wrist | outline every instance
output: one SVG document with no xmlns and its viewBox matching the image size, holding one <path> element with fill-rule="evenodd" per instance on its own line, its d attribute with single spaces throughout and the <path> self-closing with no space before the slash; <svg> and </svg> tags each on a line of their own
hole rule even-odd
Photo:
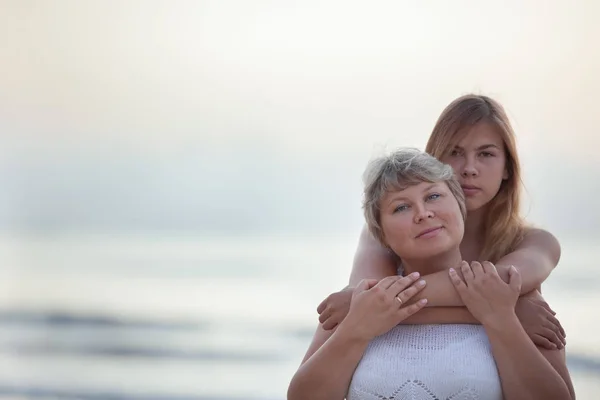
<svg viewBox="0 0 600 400">
<path fill-rule="evenodd" d="M 507 332 L 511 331 L 514 327 L 521 327 L 521 324 L 514 310 L 507 310 L 507 312 L 490 315 L 489 317 L 485 318 L 480 321 L 482 325 L 486 331 L 499 332 Z"/>
<path fill-rule="evenodd" d="M 340 324 L 334 334 L 342 341 L 351 345 L 365 346 L 369 343 L 372 338 L 361 328 L 360 323 L 357 324 L 346 318 Z"/>
</svg>

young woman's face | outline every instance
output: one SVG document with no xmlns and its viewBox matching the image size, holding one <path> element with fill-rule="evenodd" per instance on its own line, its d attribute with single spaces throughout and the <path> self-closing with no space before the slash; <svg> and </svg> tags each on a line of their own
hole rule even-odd
<svg viewBox="0 0 600 400">
<path fill-rule="evenodd" d="M 460 245 L 464 232 L 464 221 L 457 201 L 445 182 L 433 183 L 423 182 L 399 191 L 389 192 L 380 200 L 381 218 L 381 226 L 386 244 L 400 257 L 405 260 L 429 258 L 450 250 Z"/>
<path fill-rule="evenodd" d="M 458 178 L 465 195 L 467 211 L 475 211 L 489 203 L 499 191 L 502 181 L 509 178 L 506 166 L 506 156 L 504 143 L 495 126 L 487 122 L 480 122 L 469 129 L 466 134 L 448 156 L 444 157 L 441 161 L 452 166 Z"/>
</svg>

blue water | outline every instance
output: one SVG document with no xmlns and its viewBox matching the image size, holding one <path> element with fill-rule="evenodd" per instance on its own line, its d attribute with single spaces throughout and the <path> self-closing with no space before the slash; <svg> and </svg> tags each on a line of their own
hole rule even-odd
<svg viewBox="0 0 600 400">
<path fill-rule="evenodd" d="M 284 399 L 287 385 L 308 345 L 316 322 L 316 305 L 329 292 L 343 286 L 347 278 L 355 244 L 354 237 L 307 238 L 230 238 L 119 236 L 91 236 L 3 238 L 0 245 L 5 262 L 0 274 L 0 398 L 39 399 L 142 399 L 261 400 Z M 568 361 L 580 399 L 592 398 L 600 380 L 600 344 L 595 334 L 598 323 L 594 318 L 600 299 L 595 289 L 600 286 L 600 277 L 593 265 L 594 248 L 579 243 L 577 247 L 563 246 L 563 260 L 544 287 L 544 293 L 567 331 Z"/>
</svg>

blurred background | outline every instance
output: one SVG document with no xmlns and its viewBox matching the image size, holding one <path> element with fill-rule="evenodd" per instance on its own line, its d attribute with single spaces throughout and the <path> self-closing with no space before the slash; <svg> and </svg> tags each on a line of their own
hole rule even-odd
<svg viewBox="0 0 600 400">
<path fill-rule="evenodd" d="M 524 212 L 529 220 L 555 234 L 562 243 L 562 261 L 544 286 L 544 294 L 567 331 L 568 360 L 579 399 L 596 399 L 600 384 L 598 229 L 600 185 L 598 94 L 600 90 L 600 3 L 593 1 L 374 1 L 134 1 L 0 0 L 0 398 L 268 400 L 285 399 L 286 388 L 308 345 L 317 321 L 316 307 L 325 296 L 346 286 L 362 221 L 360 206 L 362 169 L 373 155 L 402 145 L 423 148 L 440 111 L 454 98 L 469 92 L 491 95 L 505 105 L 516 130 L 527 192 Z"/>
</svg>

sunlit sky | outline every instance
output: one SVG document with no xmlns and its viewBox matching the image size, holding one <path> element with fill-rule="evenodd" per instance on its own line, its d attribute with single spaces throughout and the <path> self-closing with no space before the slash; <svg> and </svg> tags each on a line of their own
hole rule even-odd
<svg viewBox="0 0 600 400">
<path fill-rule="evenodd" d="M 423 147 L 439 113 L 451 99 L 468 92 L 489 94 L 504 104 L 514 122 L 535 209 L 552 210 L 557 185 L 538 182 L 542 171 L 564 172 L 558 181 L 572 183 L 574 174 L 584 174 L 580 181 L 597 176 L 600 166 L 595 155 L 598 148 L 600 73 L 600 3 L 593 1 L 420 1 L 351 2 L 345 1 L 43 1 L 3 0 L 0 15 L 0 156 L 1 166 L 0 223 L 5 226 L 97 226 L 150 228 L 263 227 L 276 220 L 278 228 L 299 227 L 330 212 L 338 216 L 328 221 L 338 225 L 352 213 L 354 228 L 359 221 L 360 173 L 368 158 L 384 147 L 409 146 Z M 560 202 L 572 199 L 564 194 L 581 188 L 560 188 Z M 583 185 L 600 194 L 599 185 Z M 550 213 L 539 217 L 551 224 Z"/>
</svg>

